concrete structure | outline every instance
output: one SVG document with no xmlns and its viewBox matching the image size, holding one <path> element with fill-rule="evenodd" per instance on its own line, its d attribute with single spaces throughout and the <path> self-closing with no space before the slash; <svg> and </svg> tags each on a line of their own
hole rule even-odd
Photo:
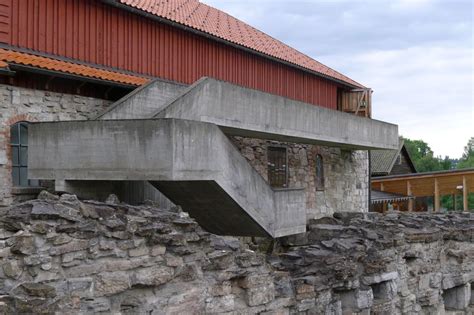
<svg viewBox="0 0 474 315">
<path fill-rule="evenodd" d="M 117 193 L 124 202 L 136 205 L 150 199 L 165 207 L 179 204 L 209 230 L 223 234 L 282 236 L 303 231 L 306 220 L 339 211 L 368 211 L 369 192 L 368 150 L 396 148 L 397 126 L 371 119 L 372 90 L 229 15 L 195 0 L 144 1 L 113 0 L 43 1 L 20 2 L 0 0 L 2 8 L 0 38 L 0 83 L 5 91 L 0 100 L 0 207 L 33 197 L 42 188 L 77 193 L 80 197 L 104 200 L 109 193 Z M 137 135 L 141 131 L 145 135 L 160 130 L 158 138 L 149 141 L 156 151 L 155 156 Z M 90 119 L 95 122 L 59 123 L 42 127 L 32 123 Z M 105 132 L 86 143 L 83 137 L 102 128 Z M 175 153 L 183 151 L 182 160 L 176 160 Z M 47 132 L 54 127 L 58 133 Z"/>
<path fill-rule="evenodd" d="M 31 125 L 30 150 L 30 177 L 55 180 L 58 184 L 67 179 L 65 190 L 74 192 L 74 181 L 93 181 L 148 180 L 173 201 L 181 206 L 194 217 L 209 231 L 218 234 L 270 236 L 275 237 L 304 232 L 306 221 L 303 190 L 272 190 L 215 125 L 205 123 L 170 119 L 158 119 L 154 120 L 135 120 L 41 123 Z M 90 182 L 86 185 L 93 191 L 97 186 Z M 78 190 L 79 196 L 85 192 Z M 55 190 L 64 190 L 58 186 Z"/>
<path fill-rule="evenodd" d="M 292 140 L 296 142 L 311 144 L 320 143 L 363 149 L 368 147 L 389 148 L 398 145 L 397 128 L 393 125 L 288 100 L 280 97 L 258 92 L 208 78 L 204 78 L 175 97 L 181 87 L 172 88 L 169 83 L 156 81 L 120 100 L 107 111 L 99 116 L 100 120 L 85 122 L 70 122 L 33 124 L 31 128 L 29 162 L 30 178 L 56 180 L 56 190 L 73 192 L 83 197 L 88 195 L 85 188 L 95 191 L 104 185 L 94 185 L 92 181 L 148 181 L 171 200 L 195 217 L 200 224 L 212 232 L 222 234 L 257 236 L 269 235 L 273 237 L 295 234 L 305 231 L 306 217 L 305 192 L 301 189 L 274 190 L 244 158 L 225 134 L 262 137 L 271 140 Z M 333 128 L 321 121 L 336 121 L 346 128 Z M 375 130 L 381 137 L 368 138 Z M 351 133 L 351 126 L 356 128 L 357 133 Z M 117 188 L 111 187 L 109 192 L 116 192 Z M 106 116 L 116 120 L 103 120 Z M 87 181 L 87 185 L 81 185 L 80 181 Z M 163 101 L 167 97 L 172 99 L 167 102 Z"/>
<path fill-rule="evenodd" d="M 148 118 L 152 116 L 157 110 L 166 106 L 170 99 L 174 99 L 183 93 L 188 86 L 186 85 L 159 79 L 156 79 L 136 89 L 122 98 L 106 109 L 95 118 L 98 119 L 125 119 Z"/>
<path fill-rule="evenodd" d="M 310 105 L 274 95 L 246 88 L 209 78 L 204 78 L 194 84 L 187 91 L 176 98 L 165 108 L 157 110 L 154 117 L 176 118 L 203 121 L 213 123 L 219 126 L 228 134 L 262 138 L 281 141 L 297 142 L 336 146 L 351 149 L 398 149 L 398 141 L 393 142 L 398 135 L 398 127 L 387 123 Z"/>
</svg>

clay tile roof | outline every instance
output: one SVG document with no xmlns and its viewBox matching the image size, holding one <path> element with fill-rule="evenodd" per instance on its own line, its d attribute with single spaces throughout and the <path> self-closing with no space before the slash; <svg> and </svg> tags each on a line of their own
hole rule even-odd
<svg viewBox="0 0 474 315">
<path fill-rule="evenodd" d="M 125 84 L 137 86 L 142 85 L 150 80 L 149 78 L 108 70 L 98 68 L 91 66 L 56 59 L 48 57 L 39 56 L 32 54 L 15 51 L 12 50 L 0 49 L 0 68 L 4 63 L 8 65 L 9 63 L 33 67 L 47 70 L 51 70 L 75 75 Z"/>
<path fill-rule="evenodd" d="M 363 85 L 332 69 L 304 54 L 243 22 L 215 8 L 209 6 L 196 0 L 116 0 L 117 2 L 200 31 L 261 53 L 290 63 L 331 78 L 359 87 L 363 87 Z"/>
</svg>

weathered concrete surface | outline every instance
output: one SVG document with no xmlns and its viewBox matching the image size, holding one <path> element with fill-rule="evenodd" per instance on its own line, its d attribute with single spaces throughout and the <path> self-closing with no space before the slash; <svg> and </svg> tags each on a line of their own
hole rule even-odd
<svg viewBox="0 0 474 315">
<path fill-rule="evenodd" d="M 96 117 L 95 119 L 127 119 L 148 118 L 155 112 L 161 109 L 168 104 L 169 100 L 176 98 L 179 95 L 187 88 L 187 85 L 181 84 L 174 82 L 158 79 L 156 79 L 136 89 L 119 100 Z"/>
<path fill-rule="evenodd" d="M 159 79 L 156 79 L 138 88 L 115 103 L 95 118 L 99 120 L 150 118 L 154 112 L 167 106 L 169 102 L 181 94 L 186 90 L 187 85 Z M 174 206 L 170 200 L 148 182 L 144 181 L 129 181 L 122 184 L 122 197 L 128 202 L 132 204 L 146 200 L 153 200 L 157 202 L 162 206 L 170 208 Z M 100 198 L 97 195 L 91 198 Z"/>
<path fill-rule="evenodd" d="M 54 179 L 59 183 L 63 181 L 133 181 L 145 180 L 149 181 L 176 204 L 180 205 L 210 231 L 220 234 L 241 235 L 270 235 L 274 237 L 304 232 L 306 220 L 304 190 L 274 191 L 246 160 L 217 126 L 207 123 L 169 119 L 150 119 L 148 120 L 125 120 L 66 122 L 32 124 L 29 146 L 29 174 L 31 178 Z"/>
<path fill-rule="evenodd" d="M 233 135 L 282 141 L 334 146 L 352 149 L 396 149 L 398 145 L 398 126 L 389 123 L 361 117 L 300 102 L 255 90 L 250 89 L 209 78 L 203 78 L 191 86 L 167 106 L 159 109 L 155 112 L 155 117 L 186 119 L 213 123 L 219 126 L 228 134 Z"/>
<path fill-rule="evenodd" d="M 469 301 L 469 290 L 474 280 L 474 214 L 411 214 L 391 213 L 384 216 L 379 214 L 343 213 L 310 222 L 307 233 L 278 240 L 275 247 L 264 247 L 232 237 L 222 237 L 207 233 L 183 212 L 167 211 L 147 206 L 128 206 L 108 197 L 109 203 L 91 201 L 81 202 L 74 196 L 65 194 L 60 197 L 43 192 L 38 199 L 10 207 L 0 211 L 0 313 L 7 314 L 194 314 L 437 314 L 462 315 L 473 314 L 474 300 Z"/>
</svg>

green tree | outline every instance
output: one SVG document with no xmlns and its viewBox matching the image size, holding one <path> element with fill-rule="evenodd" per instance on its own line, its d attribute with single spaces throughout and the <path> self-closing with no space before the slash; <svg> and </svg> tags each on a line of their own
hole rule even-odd
<svg viewBox="0 0 474 315">
<path fill-rule="evenodd" d="M 459 162 L 457 166 L 458 169 L 473 168 L 474 168 L 474 137 L 472 137 L 469 141 L 467 145 L 465 146 L 463 155 Z"/>
<path fill-rule="evenodd" d="M 464 149 L 464 152 L 462 156 L 457 165 L 457 169 L 474 168 L 474 137 L 471 137 Z M 452 196 L 442 196 L 442 206 L 447 209 L 452 210 L 454 205 Z M 468 198 L 468 209 L 474 209 L 474 192 L 470 192 Z M 462 196 L 457 194 L 456 198 L 457 210 L 462 209 Z"/>
<path fill-rule="evenodd" d="M 450 159 L 446 156 L 444 159 L 440 157 L 435 157 L 433 151 L 427 143 L 422 140 L 412 140 L 407 138 L 403 138 L 405 145 L 416 168 L 418 172 L 425 172 L 445 170 L 449 170 L 452 164 Z"/>
</svg>

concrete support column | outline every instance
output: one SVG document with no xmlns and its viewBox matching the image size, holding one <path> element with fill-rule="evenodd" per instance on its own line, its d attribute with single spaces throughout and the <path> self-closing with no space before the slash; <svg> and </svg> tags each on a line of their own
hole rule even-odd
<svg viewBox="0 0 474 315">
<path fill-rule="evenodd" d="M 434 212 L 439 212 L 440 210 L 440 202 L 439 187 L 438 180 L 439 179 L 435 178 L 434 183 Z"/>
<path fill-rule="evenodd" d="M 463 176 L 463 211 L 467 212 L 468 210 L 468 191 L 467 180 L 465 176 Z"/>
</svg>

